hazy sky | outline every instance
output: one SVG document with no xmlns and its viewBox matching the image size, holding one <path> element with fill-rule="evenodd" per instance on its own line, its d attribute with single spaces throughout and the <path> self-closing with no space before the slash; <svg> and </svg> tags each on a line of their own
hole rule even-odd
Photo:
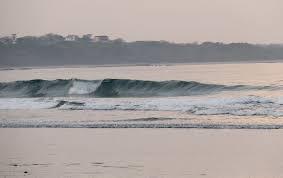
<svg viewBox="0 0 283 178">
<path fill-rule="evenodd" d="M 283 43 L 283 0 L 0 0 L 0 35 L 7 35 L 13 33 L 20 35 L 42 35 L 50 32 L 57 33 L 64 35 L 69 34 L 83 34 L 90 33 L 100 35 L 105 34 L 114 38 L 121 37 L 129 41 L 138 40 L 165 40 L 179 42 L 209 41 L 236 42 L 268 43 L 272 42 L 277 43 Z"/>
</svg>

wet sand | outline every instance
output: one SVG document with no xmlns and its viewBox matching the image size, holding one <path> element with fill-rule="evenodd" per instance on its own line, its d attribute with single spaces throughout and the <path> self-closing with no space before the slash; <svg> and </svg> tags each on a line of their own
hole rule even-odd
<svg viewBox="0 0 283 178">
<path fill-rule="evenodd" d="M 215 177 L 256 178 L 271 177 L 278 178 L 283 177 L 283 158 L 282 154 L 283 146 L 283 130 L 227 130 L 193 129 L 0 129 L 0 141 L 1 145 L 0 158 L 0 177 L 24 177 L 52 178 L 61 177 L 76 178 L 80 177 L 127 178 L 156 178 Z"/>
</svg>

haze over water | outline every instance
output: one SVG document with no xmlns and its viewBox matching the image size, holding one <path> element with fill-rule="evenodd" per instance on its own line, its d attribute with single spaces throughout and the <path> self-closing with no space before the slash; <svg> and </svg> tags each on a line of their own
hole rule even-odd
<svg viewBox="0 0 283 178">
<path fill-rule="evenodd" d="M 282 30 L 283 30 L 282 13 L 283 2 L 280 0 L 215 0 L 211 1 L 205 0 L 185 0 L 169 1 L 157 0 L 153 1 L 149 0 L 73 0 L 27 0 L 23 1 L 15 0 L 0 0 L 0 24 L 1 28 L 0 35 L 9 35 L 16 32 L 19 36 L 32 35 L 41 35 L 53 32 L 65 35 L 70 34 L 105 34 L 117 38 L 124 38 L 129 41 L 142 40 L 164 40 L 178 42 L 210 41 L 229 42 L 272 43 L 282 43 L 283 39 Z"/>
</svg>

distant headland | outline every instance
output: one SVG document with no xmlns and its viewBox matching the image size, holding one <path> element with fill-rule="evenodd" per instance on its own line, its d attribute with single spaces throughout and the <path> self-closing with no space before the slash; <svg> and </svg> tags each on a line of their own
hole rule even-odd
<svg viewBox="0 0 283 178">
<path fill-rule="evenodd" d="M 106 35 L 96 35 L 88 34 L 80 36 L 76 35 L 70 35 L 64 36 L 50 33 L 42 36 L 29 36 L 19 37 L 15 34 L 8 36 L 0 37 L 0 67 L 41 66 L 81 65 L 129 64 L 146 63 L 185 63 L 220 62 L 244 62 L 276 60 L 283 59 L 283 45 L 279 44 L 260 44 L 238 43 L 229 43 L 229 44 L 217 42 L 189 43 L 175 43 L 164 41 L 141 41 L 127 42 L 121 38 L 117 39 L 112 39 Z"/>
</svg>

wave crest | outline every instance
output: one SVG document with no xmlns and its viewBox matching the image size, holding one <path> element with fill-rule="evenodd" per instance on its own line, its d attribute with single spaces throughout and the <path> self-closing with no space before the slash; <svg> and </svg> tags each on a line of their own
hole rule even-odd
<svg viewBox="0 0 283 178">
<path fill-rule="evenodd" d="M 193 81 L 179 81 L 175 80 L 171 81 L 148 81 L 140 80 L 118 79 L 90 80 L 71 79 L 67 80 L 58 79 L 56 80 L 47 80 L 35 79 L 37 80 L 19 81 L 4 83 L 0 83 L 0 97 L 64 97 L 76 95 L 94 97 L 140 97 L 163 96 L 184 96 L 208 94 L 217 92 L 228 91 L 248 90 L 253 89 L 271 89 L 274 87 L 262 86 L 257 86 L 237 85 L 231 86 L 227 85 L 211 84 L 201 83 Z"/>
</svg>

